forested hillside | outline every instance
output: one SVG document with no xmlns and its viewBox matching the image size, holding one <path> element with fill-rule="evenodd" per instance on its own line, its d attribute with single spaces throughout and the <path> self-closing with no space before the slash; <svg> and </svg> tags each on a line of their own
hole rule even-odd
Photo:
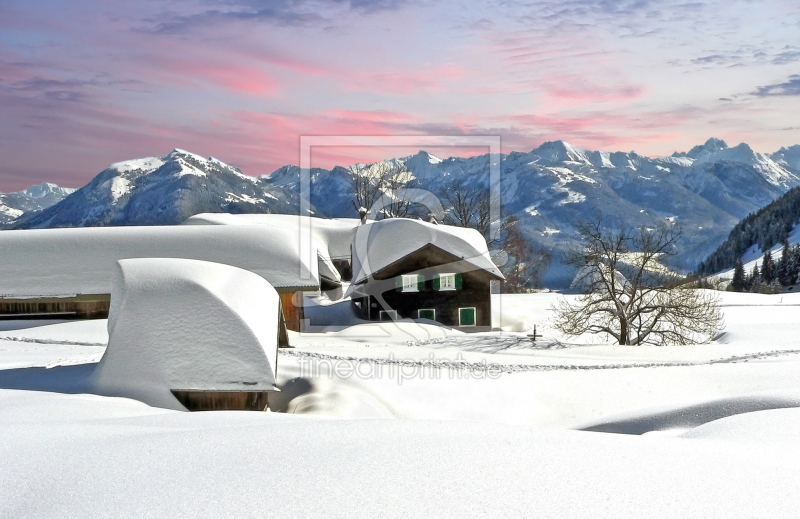
<svg viewBox="0 0 800 519">
<path fill-rule="evenodd" d="M 796 223 L 800 220 L 800 188 L 796 187 L 789 190 L 786 194 L 754 213 L 750 214 L 736 225 L 723 243 L 705 260 L 699 264 L 697 274 L 701 276 L 710 275 L 725 270 L 733 268 L 736 263 L 749 248 L 756 244 L 763 252 L 786 239 Z"/>
</svg>

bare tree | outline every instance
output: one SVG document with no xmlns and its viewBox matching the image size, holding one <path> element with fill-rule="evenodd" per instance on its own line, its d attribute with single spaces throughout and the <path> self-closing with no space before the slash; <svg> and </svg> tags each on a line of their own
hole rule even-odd
<svg viewBox="0 0 800 519">
<path fill-rule="evenodd" d="M 383 208 L 384 218 L 404 218 L 417 216 L 413 210 L 416 202 L 411 194 L 413 191 L 409 190 L 416 185 L 414 176 L 403 163 L 396 161 L 385 161 L 379 164 L 383 171 L 382 192 L 392 199 L 392 203 Z"/>
<path fill-rule="evenodd" d="M 348 168 L 350 175 L 350 183 L 353 194 L 352 204 L 358 213 L 361 208 L 369 210 L 381 196 L 381 190 L 382 178 L 376 175 L 372 168 L 368 165 L 362 164 L 356 164 Z"/>
<path fill-rule="evenodd" d="M 504 222 L 505 235 L 500 248 L 506 255 L 506 262 L 501 268 L 506 279 L 503 283 L 503 292 L 508 293 L 518 293 L 527 292 L 531 289 L 541 287 L 543 283 L 543 277 L 550 265 L 552 258 L 550 254 L 534 247 L 530 241 L 525 239 L 517 226 L 519 221 L 513 215 Z"/>
<path fill-rule="evenodd" d="M 369 211 L 380 204 L 380 214 L 385 218 L 398 218 L 416 216 L 413 210 L 415 203 L 411 190 L 406 189 L 414 186 L 414 177 L 402 162 L 392 160 L 380 162 L 368 165 L 357 164 L 350 167 L 350 183 L 353 194 L 352 203 L 357 212 L 362 208 Z"/>
<path fill-rule="evenodd" d="M 672 253 L 672 248 L 681 232 L 671 227 L 662 226 L 656 229 L 622 230 L 607 230 L 600 219 L 578 224 L 578 230 L 584 241 L 584 248 L 568 254 L 564 262 L 579 269 L 574 283 L 587 291 L 573 303 L 563 298 L 555 307 L 555 328 L 565 334 L 602 333 L 614 338 L 621 345 L 657 344 L 686 344 L 710 341 L 723 326 L 723 318 L 718 306 L 718 299 L 709 292 L 695 289 L 688 284 L 681 284 L 679 277 L 669 271 L 661 261 Z"/>
<path fill-rule="evenodd" d="M 480 182 L 469 185 L 462 175 L 455 178 L 443 187 L 440 196 L 446 203 L 448 207 L 444 223 L 457 226 L 474 228 L 482 234 L 490 247 L 497 242 L 501 242 L 504 232 L 508 230 L 510 223 L 508 219 L 492 220 L 491 207 L 493 195 L 488 186 Z M 499 199 L 495 199 L 495 203 L 500 204 Z"/>
<path fill-rule="evenodd" d="M 450 207 L 445 219 L 445 223 L 458 226 L 476 228 L 484 237 L 488 234 L 490 225 L 489 202 L 489 189 L 480 185 L 469 187 L 462 177 L 456 177 L 443 188 L 441 195 Z"/>
</svg>

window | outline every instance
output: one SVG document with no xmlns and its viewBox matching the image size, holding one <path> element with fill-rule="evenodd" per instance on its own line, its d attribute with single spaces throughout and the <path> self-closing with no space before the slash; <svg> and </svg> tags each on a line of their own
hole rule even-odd
<svg viewBox="0 0 800 519">
<path fill-rule="evenodd" d="M 434 278 L 433 289 L 441 291 L 454 291 L 462 288 L 462 278 L 461 274 L 453 273 L 439 273 Z"/>
<path fill-rule="evenodd" d="M 440 283 L 440 290 L 456 290 L 455 281 L 455 273 L 447 273 L 439 275 Z"/>
<path fill-rule="evenodd" d="M 418 317 L 419 319 L 423 319 L 436 320 L 435 315 L 435 309 L 419 309 L 418 312 Z"/>
<path fill-rule="evenodd" d="M 459 326 L 476 326 L 476 309 L 473 307 L 469 308 L 459 308 Z"/>
<path fill-rule="evenodd" d="M 424 289 L 424 278 L 416 274 L 411 274 L 409 275 L 402 275 L 397 278 L 397 290 L 403 292 L 417 292 Z"/>
<path fill-rule="evenodd" d="M 395 310 L 389 310 L 385 311 L 381 310 L 379 314 L 380 321 L 396 321 L 398 318 L 397 311 Z"/>
</svg>

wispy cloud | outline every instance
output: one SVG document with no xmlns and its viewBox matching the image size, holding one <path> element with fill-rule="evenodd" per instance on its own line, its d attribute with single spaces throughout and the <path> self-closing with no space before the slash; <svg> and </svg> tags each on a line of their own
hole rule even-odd
<svg viewBox="0 0 800 519">
<path fill-rule="evenodd" d="M 800 60 L 800 48 L 794 47 L 789 50 L 785 50 L 777 54 L 773 59 L 773 63 L 778 64 L 787 64 L 796 62 Z"/>
<path fill-rule="evenodd" d="M 800 61 L 800 47 L 792 46 L 784 46 L 778 49 L 765 46 L 744 45 L 731 50 L 721 50 L 711 51 L 707 54 L 689 59 L 687 63 L 678 61 L 672 64 L 681 65 L 689 64 L 709 67 L 714 66 L 747 66 L 768 64 L 785 65 Z"/>
<path fill-rule="evenodd" d="M 214 8 L 206 8 L 207 2 L 197 3 L 194 12 L 183 13 L 175 12 L 164 13 L 157 18 L 148 19 L 153 32 L 170 33 L 180 32 L 200 26 L 205 26 L 230 22 L 263 22 L 279 25 L 301 25 L 328 22 L 334 19 L 337 11 L 353 12 L 367 14 L 380 11 L 396 9 L 405 4 L 405 0 L 229 0 L 216 4 Z"/>
<path fill-rule="evenodd" d="M 161 66 L 151 68 L 144 72 L 147 76 L 158 78 L 170 84 L 187 87 L 193 86 L 196 82 L 209 83 L 229 91 L 247 94 L 270 95 L 274 93 L 276 86 L 274 80 L 257 66 L 244 64 L 186 58 L 169 57 L 163 56 L 152 59 Z"/>
<path fill-rule="evenodd" d="M 800 95 L 800 73 L 789 77 L 788 81 L 780 83 L 758 87 L 756 91 L 753 92 L 753 94 L 760 97 L 779 96 L 796 96 Z"/>
</svg>

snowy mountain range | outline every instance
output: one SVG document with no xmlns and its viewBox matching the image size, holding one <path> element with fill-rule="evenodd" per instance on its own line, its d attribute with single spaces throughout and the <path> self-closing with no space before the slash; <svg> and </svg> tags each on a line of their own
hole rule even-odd
<svg viewBox="0 0 800 519">
<path fill-rule="evenodd" d="M 176 149 L 165 157 L 152 157 L 115 163 L 96 176 L 91 182 L 54 206 L 19 218 L 12 228 L 37 228 L 116 225 L 154 225 L 177 224 L 192 215 L 204 212 L 259 213 L 297 213 L 299 205 L 298 196 L 257 178 L 245 175 L 237 168 L 228 165 L 212 157 L 207 159 L 183 150 Z"/>
<path fill-rule="evenodd" d="M 6 194 L 0 193 L 0 227 L 11 224 L 24 214 L 45 209 L 59 202 L 68 195 L 75 191 L 75 189 L 61 187 L 51 183 L 44 183 L 37 186 L 32 186 L 25 190 Z"/>
<path fill-rule="evenodd" d="M 561 141 L 547 142 L 527 153 L 513 152 L 501 158 L 502 215 L 516 215 L 522 232 L 536 247 L 554 253 L 555 260 L 544 281 L 558 285 L 571 276 L 558 262 L 559 254 L 577 242 L 572 228 L 577 220 L 601 214 L 624 226 L 654 226 L 661 222 L 680 226 L 684 233 L 673 266 L 689 271 L 714 250 L 741 218 L 762 207 L 800 183 L 800 146 L 791 146 L 769 155 L 753 151 L 746 143 L 731 147 L 719 139 L 709 139 L 706 143 L 668 157 L 651 158 L 632 153 L 584 150 Z M 199 212 L 298 213 L 300 168 L 287 165 L 266 176 L 250 177 L 212 157 L 208 159 L 177 149 L 165 157 L 133 160 L 111 165 L 88 184 L 55 205 L 21 215 L 11 227 L 18 228 L 105 225 L 175 224 Z M 442 159 L 422 151 L 414 155 L 391 160 L 405 164 L 418 186 L 438 194 L 460 178 L 468 184 L 488 184 L 488 155 Z M 311 202 L 315 216 L 354 217 L 348 169 L 339 167 L 311 169 Z"/>
<path fill-rule="evenodd" d="M 545 143 L 528 153 L 513 152 L 501 158 L 502 213 L 517 216 L 523 232 L 537 247 L 557 254 L 545 281 L 559 286 L 572 274 L 559 267 L 558 254 L 577 243 L 573 228 L 576 221 L 600 214 L 624 226 L 654 226 L 662 222 L 680 226 L 684 233 L 673 266 L 689 271 L 720 244 L 732 227 L 747 214 L 762 207 L 800 183 L 800 146 L 783 149 L 772 156 L 754 152 L 746 143 L 730 148 L 723 140 L 711 139 L 704 144 L 669 157 L 649 158 L 634 153 L 590 151 L 559 141 Z M 402 160 L 423 188 L 439 193 L 458 178 L 487 183 L 489 156 L 440 159 L 423 151 Z M 320 213 L 332 216 L 353 216 L 346 168 L 312 171 L 311 202 Z M 287 165 L 264 179 L 287 190 L 296 192 L 299 181 L 299 168 Z"/>
</svg>

